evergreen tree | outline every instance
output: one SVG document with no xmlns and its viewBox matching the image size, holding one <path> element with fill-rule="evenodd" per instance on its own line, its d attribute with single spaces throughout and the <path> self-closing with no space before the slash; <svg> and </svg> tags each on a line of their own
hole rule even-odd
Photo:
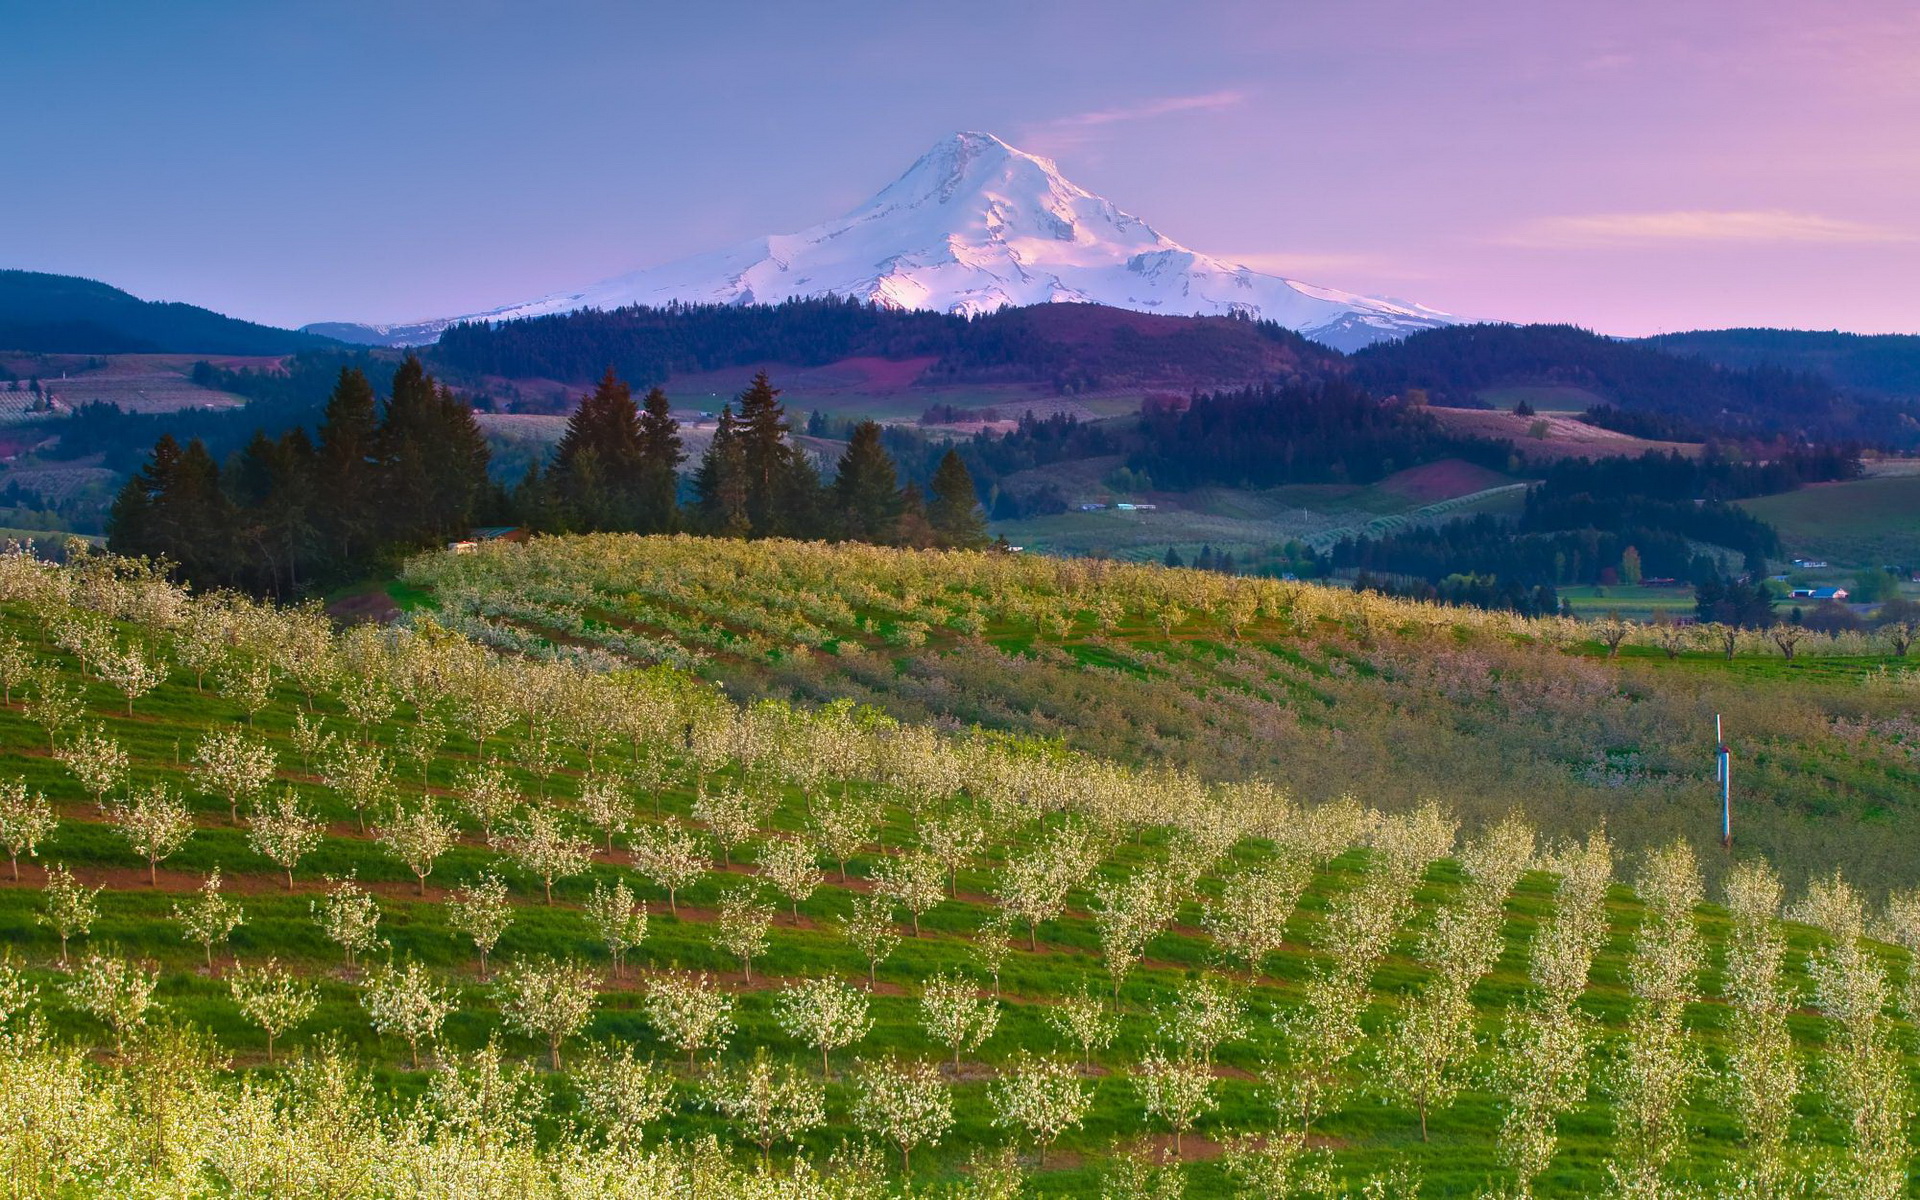
<svg viewBox="0 0 1920 1200">
<path fill-rule="evenodd" d="M 344 368 L 326 406 L 318 438 L 317 493 L 325 498 L 316 523 L 332 558 L 338 565 L 361 561 L 375 544 L 381 520 L 377 462 L 379 431 L 374 391 L 363 373 L 356 369 Z"/>
<path fill-rule="evenodd" d="M 949 449 L 939 462 L 931 482 L 932 499 L 927 508 L 927 519 L 935 532 L 940 546 L 948 548 L 971 549 L 985 545 L 987 538 L 986 523 L 980 509 L 973 480 L 964 463 L 956 451 Z"/>
<path fill-rule="evenodd" d="M 110 548 L 119 553 L 172 559 L 182 577 L 196 586 L 219 586 L 230 581 L 232 573 L 232 507 L 221 489 L 218 467 L 199 438 L 192 440 L 183 450 L 171 435 L 163 435 L 156 444 L 151 460 L 125 486 L 114 504 L 108 526 Z"/>
<path fill-rule="evenodd" d="M 438 386 L 416 357 L 410 355 L 396 372 L 392 392 L 377 439 L 380 491 L 385 500 L 386 540 L 406 546 L 420 546 L 462 535 L 470 528 L 473 511 L 487 493 L 487 447 L 470 409 L 446 388 Z"/>
<path fill-rule="evenodd" d="M 314 487 L 317 454 L 305 430 L 297 427 L 275 441 L 259 431 L 223 473 L 228 493 L 238 509 L 234 535 L 246 559 L 247 585 L 250 590 L 284 596 L 296 594 L 312 571 L 321 548 L 315 520 L 319 506 Z"/>
<path fill-rule="evenodd" d="M 856 426 L 847 447 L 839 460 L 832 492 L 836 532 L 842 538 L 879 544 L 890 544 L 895 540 L 901 515 L 904 511 L 894 462 L 880 443 L 880 426 L 869 419 Z"/>
<path fill-rule="evenodd" d="M 893 538 L 893 544 L 918 549 L 932 548 L 940 544 L 940 535 L 928 519 L 926 502 L 918 485 L 910 482 L 903 491 L 901 497 L 901 511 Z"/>
<path fill-rule="evenodd" d="M 568 512 L 570 528 L 588 531 L 621 530 L 635 527 L 639 485 L 643 462 L 640 419 L 629 388 L 609 366 L 599 384 L 576 408 L 555 453 L 548 477 Z"/>
<path fill-rule="evenodd" d="M 781 499 L 791 496 L 792 482 L 788 477 L 798 457 L 789 438 L 790 428 L 778 398 L 780 391 L 772 387 L 766 372 L 758 372 L 738 401 L 737 442 L 745 486 L 745 506 L 749 533 L 753 536 L 769 536 L 792 532 L 786 513 L 781 512 Z"/>
<path fill-rule="evenodd" d="M 635 495 L 635 528 L 642 533 L 671 533 L 678 526 L 678 471 L 686 457 L 677 422 L 671 415 L 669 398 L 660 388 L 654 387 L 646 394 L 643 411 L 638 419 L 638 468 Z"/>
<path fill-rule="evenodd" d="M 1171 568 L 1179 568 L 1185 565 L 1175 547 L 1170 545 L 1163 561 L 1165 566 Z"/>
<path fill-rule="evenodd" d="M 730 406 L 723 409 L 713 437 L 696 470 L 693 481 L 696 513 L 703 531 L 715 536 L 744 537 L 751 533 L 748 505 L 749 488 L 742 437 Z"/>
</svg>

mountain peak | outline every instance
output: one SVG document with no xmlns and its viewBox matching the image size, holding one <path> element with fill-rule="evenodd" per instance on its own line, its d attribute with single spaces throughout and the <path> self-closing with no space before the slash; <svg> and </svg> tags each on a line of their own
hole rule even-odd
<svg viewBox="0 0 1920 1200">
<path fill-rule="evenodd" d="M 590 308 L 689 303 L 764 304 L 817 295 L 849 296 L 889 307 L 971 314 L 1040 303 L 1080 302 L 1175 315 L 1233 314 L 1271 320 L 1344 350 L 1452 321 L 1434 310 L 1301 284 L 1195 252 L 1169 239 L 1139 218 L 1064 178 L 1056 164 L 981 131 L 958 131 L 942 138 L 873 198 L 844 216 L 792 234 L 761 237 L 739 246 L 620 276 L 576 292 L 556 294 L 461 320 L 496 321 Z M 450 322 L 411 327 L 435 332 Z"/>
</svg>

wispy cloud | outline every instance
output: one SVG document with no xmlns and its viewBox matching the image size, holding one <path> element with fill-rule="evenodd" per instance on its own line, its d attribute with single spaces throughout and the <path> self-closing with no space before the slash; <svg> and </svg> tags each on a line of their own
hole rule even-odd
<svg viewBox="0 0 1920 1200">
<path fill-rule="evenodd" d="M 1056 150 L 1080 146 L 1097 139 L 1106 127 L 1170 116 L 1222 112 L 1242 107 L 1249 98 L 1246 92 L 1235 90 L 1222 90 L 1207 93 L 1159 97 L 1130 104 L 1072 114 L 1045 120 L 1026 126 L 1020 133 L 1022 141 Z"/>
<path fill-rule="evenodd" d="M 1778 210 L 1687 210 L 1683 211 L 1573 215 L 1538 218 L 1495 240 L 1504 244 L 1531 248 L 1576 249 L 1665 244 L 1714 244 L 1772 242 L 1862 244 L 1914 241 L 1916 235 L 1882 226 L 1815 214 Z"/>
<path fill-rule="evenodd" d="M 1235 89 L 1193 95 L 1162 97 L 1131 105 L 1091 111 L 1053 119 L 1042 124 L 1056 128 L 1086 128 L 1147 119 L 1174 114 L 1201 111 L 1215 111 L 1239 107 L 1246 102 L 1246 94 Z"/>
</svg>

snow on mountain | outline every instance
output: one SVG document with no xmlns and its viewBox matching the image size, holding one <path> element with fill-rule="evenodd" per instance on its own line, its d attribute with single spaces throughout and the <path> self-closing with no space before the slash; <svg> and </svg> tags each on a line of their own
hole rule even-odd
<svg viewBox="0 0 1920 1200">
<path fill-rule="evenodd" d="M 1141 220 L 1065 179 L 1052 161 L 1019 150 L 988 134 L 962 131 L 940 141 L 892 185 L 844 216 L 794 234 L 766 236 L 726 249 L 623 275 L 583 288 L 456 319 L 493 322 L 591 308 L 692 303 L 767 304 L 822 294 L 846 295 L 893 307 L 974 314 L 1009 306 L 1078 301 L 1173 315 L 1240 313 L 1277 322 L 1342 350 L 1453 322 L 1453 317 L 1431 309 L 1302 283 L 1201 254 L 1172 241 Z M 449 321 L 380 329 L 428 341 Z"/>
</svg>

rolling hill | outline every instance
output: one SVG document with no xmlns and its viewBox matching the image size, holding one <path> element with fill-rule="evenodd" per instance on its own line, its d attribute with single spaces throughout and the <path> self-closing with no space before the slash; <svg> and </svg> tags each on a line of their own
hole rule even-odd
<svg viewBox="0 0 1920 1200">
<path fill-rule="evenodd" d="M 341 345 L 329 338 L 247 322 L 184 303 L 145 301 L 112 286 L 83 278 L 16 270 L 0 270 L 0 350 L 88 355 L 179 353 L 246 356 L 281 355 Z"/>
</svg>

